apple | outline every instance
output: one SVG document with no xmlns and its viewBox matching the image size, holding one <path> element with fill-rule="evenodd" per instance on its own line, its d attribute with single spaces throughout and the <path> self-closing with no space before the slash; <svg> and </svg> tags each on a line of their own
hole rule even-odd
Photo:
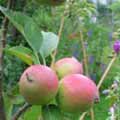
<svg viewBox="0 0 120 120">
<path fill-rule="evenodd" d="M 56 73 L 50 68 L 46 66 L 42 65 L 33 65 L 29 67 L 23 72 L 23 73 L 20 79 L 19 84 L 20 92 L 21 94 L 29 104 L 38 105 L 44 105 L 51 101 L 56 95 L 58 90 L 58 79 Z"/>
<path fill-rule="evenodd" d="M 83 112 L 85 111 L 92 107 L 95 104 L 93 103 L 99 100 L 99 93 L 96 85 L 92 80 L 85 76 L 80 74 L 73 74 L 71 75 L 65 76 L 60 82 L 58 94 L 57 98 L 59 106 L 60 106 L 61 110 L 66 111 L 64 112 L 75 113 Z"/>
<path fill-rule="evenodd" d="M 65 57 L 67 58 L 63 58 L 59 60 L 55 63 L 54 68 L 60 79 L 67 75 L 71 74 L 75 74 L 80 73 L 78 74 L 83 74 L 83 70 L 82 63 L 79 62 L 76 58 L 72 57 Z"/>
</svg>

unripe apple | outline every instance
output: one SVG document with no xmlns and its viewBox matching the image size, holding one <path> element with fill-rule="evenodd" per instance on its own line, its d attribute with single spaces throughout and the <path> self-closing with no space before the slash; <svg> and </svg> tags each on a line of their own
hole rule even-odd
<svg viewBox="0 0 120 120">
<path fill-rule="evenodd" d="M 53 6 L 60 5 L 66 1 L 64 0 L 34 0 L 41 5 L 48 5 Z"/>
<path fill-rule="evenodd" d="M 20 92 L 28 103 L 35 105 L 42 105 L 46 104 L 55 97 L 58 90 L 58 79 L 54 71 L 48 67 L 43 65 L 33 65 L 29 67 L 24 71 L 24 72 L 21 77 L 19 83 Z"/>
<path fill-rule="evenodd" d="M 80 73 L 78 74 L 83 74 L 83 69 L 82 65 L 76 58 L 72 57 L 66 57 L 68 58 L 63 58 L 59 60 L 56 62 L 54 67 L 56 72 L 58 75 L 60 79 L 67 75 L 71 74 L 75 74 Z"/>
<path fill-rule="evenodd" d="M 92 107 L 95 101 L 99 99 L 99 93 L 95 83 L 92 80 L 85 76 L 78 74 L 71 74 L 73 75 L 69 75 L 63 78 L 60 82 L 59 90 L 57 98 L 58 98 L 58 102 L 61 109 L 62 110 L 66 112 L 75 113 L 83 112 L 87 110 L 91 107 Z"/>
</svg>

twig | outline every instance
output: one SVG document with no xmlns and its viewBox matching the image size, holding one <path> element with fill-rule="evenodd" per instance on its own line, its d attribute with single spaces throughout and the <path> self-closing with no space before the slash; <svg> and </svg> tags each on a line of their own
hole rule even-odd
<svg viewBox="0 0 120 120">
<path fill-rule="evenodd" d="M 60 41 L 63 29 L 64 25 L 65 18 L 66 10 L 66 8 L 63 15 L 64 16 L 62 16 L 59 30 L 58 35 L 59 41 Z M 53 52 L 52 57 L 51 68 L 54 68 L 55 58 L 55 57 L 57 53 L 57 49 Z"/>
<path fill-rule="evenodd" d="M 19 109 L 15 114 L 12 119 L 13 120 L 18 120 L 21 115 L 25 112 L 26 112 L 27 109 L 31 107 L 31 105 L 27 103 L 26 103 L 20 108 Z"/>
<path fill-rule="evenodd" d="M 74 1 L 72 0 L 67 1 L 68 4 L 65 5 L 65 9 L 63 15 L 61 19 L 60 27 L 58 33 L 59 43 L 61 38 L 61 37 L 64 26 L 65 20 L 65 16 L 67 15 L 67 11 L 68 11 L 70 5 L 72 5 Z M 51 68 L 55 69 L 54 68 L 55 58 L 57 53 L 57 49 L 56 49 L 51 56 L 52 57 Z"/>
<path fill-rule="evenodd" d="M 79 120 L 84 120 L 84 118 L 87 113 L 88 112 L 84 112 L 81 116 Z"/>
<path fill-rule="evenodd" d="M 95 116 L 93 106 L 90 110 L 91 120 L 95 120 Z"/>
<path fill-rule="evenodd" d="M 83 56 L 83 65 L 85 70 L 84 71 L 87 76 L 88 76 L 88 72 L 87 59 L 86 51 L 83 38 L 83 33 L 84 32 L 80 31 L 80 40 L 82 48 Z M 84 120 L 85 116 L 86 116 L 87 112 L 83 112 L 81 116 L 80 115 L 80 120 Z"/>
<path fill-rule="evenodd" d="M 99 90 L 101 86 L 105 79 L 105 78 L 107 75 L 110 69 L 115 61 L 117 57 L 117 55 L 115 54 L 109 64 L 101 78 L 97 86 L 97 87 Z"/>
<path fill-rule="evenodd" d="M 82 45 L 83 57 L 83 64 L 85 69 L 85 73 L 88 77 L 89 75 L 88 68 L 88 64 L 87 60 L 88 62 L 87 57 L 86 48 L 85 47 L 83 37 L 83 33 L 84 32 L 80 31 L 80 40 Z"/>
<path fill-rule="evenodd" d="M 4 17 L 3 23 L 2 26 L 2 33 L 0 43 L 0 119 L 2 120 L 6 120 L 5 110 L 4 106 L 3 91 L 3 87 L 2 89 L 3 85 L 3 68 L 4 70 L 3 65 L 3 55 L 4 57 L 3 51 L 4 47 L 5 49 L 6 41 L 7 32 L 9 21 L 7 18 L 8 17 Z M 13 1 L 12 0 L 8 0 L 7 5 L 7 9 L 10 9 L 12 7 L 12 3 Z"/>
</svg>

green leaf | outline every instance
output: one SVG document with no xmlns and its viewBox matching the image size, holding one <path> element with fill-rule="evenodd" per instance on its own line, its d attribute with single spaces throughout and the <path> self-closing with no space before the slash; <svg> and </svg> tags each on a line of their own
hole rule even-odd
<svg viewBox="0 0 120 120">
<path fill-rule="evenodd" d="M 120 7 L 120 1 L 117 1 L 108 6 L 109 8 L 115 12 L 119 12 L 120 8 L 119 5 Z"/>
<path fill-rule="evenodd" d="M 11 22 L 12 22 L 15 27 L 24 35 L 24 27 L 27 22 L 27 21 L 31 20 L 31 18 L 19 12 L 15 12 L 11 10 L 7 10 L 7 9 L 1 6 L 0 5 L 0 10 L 10 21 Z"/>
<path fill-rule="evenodd" d="M 17 57 L 26 63 L 26 64 L 31 65 L 32 65 L 34 61 L 33 58 L 34 54 L 33 54 L 32 50 L 31 50 L 28 48 L 21 46 L 15 46 L 17 47 L 7 48 L 6 47 L 5 52 L 11 55 L 13 55 Z"/>
<path fill-rule="evenodd" d="M 44 120 L 62 120 L 62 117 L 60 109 L 55 105 L 50 105 L 48 106 L 44 106 L 42 109 L 42 115 L 44 116 L 42 116 Z"/>
<path fill-rule="evenodd" d="M 33 106 L 25 112 L 24 117 L 23 115 L 24 120 L 39 120 L 39 119 L 41 115 L 41 107 L 39 106 Z"/>
<path fill-rule="evenodd" d="M 31 20 L 27 21 L 27 22 L 24 29 L 25 35 L 25 37 L 30 41 L 28 41 L 31 46 L 32 46 L 33 50 L 39 52 L 39 50 L 41 46 L 43 40 L 42 37 L 41 32 L 37 24 L 32 21 L 34 20 Z"/>
<path fill-rule="evenodd" d="M 57 48 L 59 41 L 59 40 L 58 36 L 51 32 L 45 32 L 43 31 L 41 32 L 43 37 L 43 42 L 40 49 L 40 53 L 43 57 L 47 57 L 49 55 Z"/>
<path fill-rule="evenodd" d="M 6 112 L 7 113 L 6 116 L 8 120 L 12 119 L 11 118 L 11 117 L 13 106 L 11 99 L 5 94 L 4 95 L 4 100 Z"/>
<path fill-rule="evenodd" d="M 34 22 L 32 18 L 20 12 L 12 11 L 13 10 L 8 10 L 3 7 L 0 6 L 0 10 L 10 21 L 18 30 L 19 31 L 20 31 L 25 38 L 26 40 L 33 50 L 38 52 L 40 48 L 40 46 L 42 42 L 42 36 L 39 28 L 35 22 Z"/>
</svg>

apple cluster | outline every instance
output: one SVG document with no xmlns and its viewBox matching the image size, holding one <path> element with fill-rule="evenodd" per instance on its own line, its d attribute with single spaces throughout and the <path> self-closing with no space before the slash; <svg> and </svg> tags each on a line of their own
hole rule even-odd
<svg viewBox="0 0 120 120">
<path fill-rule="evenodd" d="M 93 106 L 95 101 L 99 99 L 99 93 L 95 83 L 89 78 L 87 76 L 83 75 L 83 68 L 82 63 L 79 62 L 76 58 L 72 57 L 67 57 L 69 58 L 64 58 L 57 61 L 54 66 L 54 70 L 49 67 L 44 65 L 33 65 L 29 67 L 25 70 L 21 76 L 19 83 L 20 92 L 21 94 L 28 103 L 34 105 L 48 105 L 52 100 L 56 98 L 58 105 L 61 109 L 63 111 L 71 113 L 75 113 L 88 110 L 89 108 Z"/>
</svg>

